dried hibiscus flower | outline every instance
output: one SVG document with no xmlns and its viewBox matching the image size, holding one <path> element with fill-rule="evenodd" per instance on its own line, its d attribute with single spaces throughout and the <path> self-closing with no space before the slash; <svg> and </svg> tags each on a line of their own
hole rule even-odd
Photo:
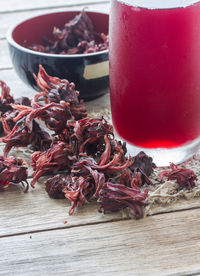
<svg viewBox="0 0 200 276">
<path fill-rule="evenodd" d="M 0 128 L 0 135 L 6 135 L 10 133 L 15 124 L 15 123 L 13 120 L 16 116 L 18 113 L 18 111 L 13 109 L 12 105 L 10 105 L 14 103 L 16 104 L 29 106 L 31 105 L 31 101 L 27 97 L 23 97 L 15 99 L 10 95 L 10 89 L 5 82 L 1 81 L 0 82 L 1 91 L 0 102 L 0 111 L 1 115 Z"/>
<path fill-rule="evenodd" d="M 70 216 L 73 213 L 76 206 L 78 207 L 84 205 L 82 204 L 88 203 L 88 201 L 92 196 L 94 192 L 94 187 L 89 180 L 89 178 L 87 181 L 87 178 L 80 176 L 79 177 L 68 175 L 65 179 L 66 185 L 63 190 L 64 193 L 66 198 L 73 203 L 69 211 Z"/>
<path fill-rule="evenodd" d="M 29 130 L 26 125 L 25 119 L 23 118 L 17 122 L 10 133 L 5 137 L 4 137 L 0 140 L 5 143 L 6 143 L 4 150 L 4 157 L 8 157 L 7 156 L 10 150 L 14 147 L 27 147 L 28 145 L 32 145 L 34 149 L 39 150 L 44 150 L 50 147 L 51 141 L 50 136 L 46 131 L 42 129 L 36 121 L 33 121 L 32 129 L 31 133 Z"/>
<path fill-rule="evenodd" d="M 80 153 L 85 152 L 91 154 L 98 152 L 104 143 L 104 136 L 107 135 L 112 135 L 113 137 L 113 127 L 102 117 L 101 119 L 95 118 L 88 118 L 89 117 L 76 121 L 68 121 L 67 124 L 68 132 L 63 133 L 64 137 L 62 134 L 62 139 L 69 142 L 73 149 L 74 154 L 78 155 Z M 69 135 L 70 132 L 70 137 Z"/>
<path fill-rule="evenodd" d="M 31 157 L 31 164 L 34 171 L 31 186 L 34 187 L 35 183 L 41 176 L 64 170 L 68 171 L 67 176 L 63 176 L 57 175 L 48 179 L 45 184 L 49 196 L 53 198 L 65 198 L 70 201 L 72 205 L 70 209 L 69 214 L 73 213 L 76 206 L 79 207 L 86 203 L 92 198 L 96 198 L 100 203 L 99 210 L 104 212 L 117 211 L 129 207 L 134 210 L 136 218 L 142 217 L 143 213 L 142 207 L 146 205 L 146 199 L 148 191 L 142 192 L 139 187 L 145 183 L 150 184 L 149 176 L 152 172 L 155 165 L 150 157 L 143 152 L 134 157 L 126 157 L 127 151 L 126 144 L 114 139 L 113 128 L 104 118 L 89 118 L 84 104 L 78 100 L 79 92 L 75 90 L 75 85 L 59 78 L 49 76 L 41 65 L 38 75 L 35 79 L 41 92 L 35 95 L 31 103 L 24 98 L 16 100 L 9 96 L 9 88 L 3 84 L 3 94 L 2 98 L 7 111 L 2 114 L 3 128 L 8 135 L 0 140 L 6 143 L 4 150 L 4 158 L 6 158 L 11 148 L 20 146 L 24 147 L 31 145 L 38 151 L 34 152 Z M 36 120 L 44 121 L 46 125 L 49 129 L 54 131 L 54 141 L 52 142 L 48 133 L 41 129 Z M 45 103 L 41 104 L 39 101 L 42 97 Z M 9 184 L 4 181 L 3 185 L 4 187 Z M 75 23 L 76 28 L 75 31 L 80 30 Z"/>
<path fill-rule="evenodd" d="M 128 207 L 134 210 L 135 214 L 135 218 L 138 219 L 143 217 L 143 212 L 142 207 L 147 205 L 146 199 L 148 194 L 148 190 L 145 190 L 145 192 L 142 192 L 138 186 L 126 187 L 125 185 L 112 183 L 113 182 L 106 182 L 102 188 L 99 193 L 99 197 L 98 201 L 100 204 L 99 209 L 100 213 L 102 210 L 104 213 L 111 212 L 115 212 L 123 209 Z"/>
<path fill-rule="evenodd" d="M 65 193 L 64 195 L 63 189 L 65 186 L 65 182 L 64 177 L 58 174 L 53 177 L 49 178 L 45 183 L 45 189 L 48 194 L 51 198 L 58 199 L 66 198 L 65 197 Z"/>
<path fill-rule="evenodd" d="M 35 100 L 42 96 L 44 99 L 45 103 L 49 103 L 54 102 L 58 103 L 61 101 L 78 103 L 78 97 L 79 93 L 75 88 L 75 84 L 65 79 L 59 79 L 59 78 L 48 75 L 44 68 L 40 65 L 39 64 L 39 69 L 38 76 L 34 75 L 38 88 L 43 92 L 40 93 L 35 95 Z"/>
<path fill-rule="evenodd" d="M 94 158 L 82 154 L 81 157 L 73 166 L 72 172 L 75 173 L 81 172 L 83 170 L 80 168 L 84 168 L 86 167 L 102 172 L 107 175 L 111 175 L 124 170 L 128 168 L 132 165 L 132 161 L 133 162 L 131 158 L 127 159 L 123 164 L 119 162 L 119 155 L 116 154 L 111 161 L 104 165 L 98 165 Z"/>
<path fill-rule="evenodd" d="M 54 27 L 53 31 L 53 35 L 54 39 L 51 40 L 45 37 L 42 38 L 43 45 L 37 44 L 31 44 L 28 48 L 34 51 L 50 53 L 57 54 L 69 54 L 67 55 L 76 54 L 89 53 L 96 52 L 108 49 L 108 37 L 104 34 L 99 34 L 94 31 L 94 27 L 92 22 L 90 18 L 84 10 L 75 16 L 72 20 L 65 24 L 63 29 L 61 29 Z"/>
<path fill-rule="evenodd" d="M 0 100 L 0 104 L 9 104 L 14 102 L 14 98 L 10 95 L 10 89 L 6 83 L 2 81 L 0 81 L 1 93 Z"/>
<path fill-rule="evenodd" d="M 139 186 L 140 186 L 145 183 L 149 184 L 147 185 L 152 185 L 152 183 L 149 178 L 150 175 L 152 174 L 153 170 L 156 166 L 153 162 L 153 160 L 150 156 L 146 155 L 143 151 L 141 151 L 134 157 L 134 161 L 131 167 L 129 168 L 132 170 L 135 177 L 135 184 Z"/>
<path fill-rule="evenodd" d="M 70 216 L 74 211 L 75 207 L 77 207 L 81 206 L 86 203 L 88 203 L 88 200 L 94 195 L 96 188 L 96 182 L 98 182 L 98 172 L 94 172 L 94 175 L 90 174 L 86 169 L 86 173 L 85 173 L 81 176 L 77 176 L 70 174 L 65 177 L 58 175 L 55 176 L 47 180 L 45 184 L 46 188 L 46 190 L 51 198 L 65 198 L 72 202 L 72 206 L 69 211 Z M 95 176 L 95 181 L 94 179 Z"/>
<path fill-rule="evenodd" d="M 87 111 L 82 100 L 80 102 L 78 98 L 79 94 L 79 93 L 75 88 L 75 84 L 64 79 L 60 79 L 56 77 L 49 76 L 41 65 L 39 67 L 38 77 L 34 73 L 34 77 L 36 81 L 38 87 L 42 92 L 36 94 L 34 98 L 34 102 L 37 102 L 40 97 L 43 97 L 46 104 L 49 103 L 59 103 L 62 101 L 69 103 L 69 107 L 72 115 L 74 116 L 75 120 L 78 120 L 87 116 Z"/>
<path fill-rule="evenodd" d="M 123 170 L 119 176 L 119 180 L 120 184 L 122 184 L 129 187 L 135 186 L 135 185 L 139 187 L 142 186 L 143 182 L 142 180 L 142 176 L 143 176 L 141 172 L 137 170 L 134 171 L 134 174 L 131 170 L 130 167 L 125 170 Z M 150 180 L 149 181 L 150 183 Z"/>
<path fill-rule="evenodd" d="M 73 161 L 73 158 L 70 147 L 66 143 L 62 142 L 57 142 L 59 143 L 53 143 L 49 149 L 45 151 L 41 152 L 41 151 L 34 152 L 31 157 L 31 167 L 32 165 L 34 171 L 33 175 L 33 179 L 30 186 L 34 187 L 34 185 L 39 178 L 44 175 L 48 173 L 51 173 L 56 172 L 62 170 L 70 169 L 72 165 Z"/>
<path fill-rule="evenodd" d="M 10 103 L 13 103 L 14 101 L 13 97 L 10 94 L 10 89 L 5 82 L 1 81 L 0 82 L 1 91 L 0 102 L 0 113 L 1 117 L 0 124 L 0 135 L 2 136 L 8 133 L 6 128 L 4 125 L 4 121 L 3 123 L 2 116 L 5 114 L 10 114 L 8 113 L 12 112 L 12 108 L 10 105 Z M 8 129 L 9 131 L 14 125 L 14 123 L 9 118 Z M 5 122 L 7 116 L 4 119 Z"/>
<path fill-rule="evenodd" d="M 72 202 L 72 206 L 69 211 L 70 216 L 73 213 L 76 206 L 79 207 L 86 203 L 93 197 L 97 197 L 100 204 L 100 211 L 103 209 L 105 213 L 109 211 L 117 211 L 129 207 L 135 211 L 135 215 L 137 219 L 142 217 L 143 213 L 142 206 L 145 206 L 147 204 L 145 201 L 148 192 L 146 189 L 144 193 L 141 192 L 139 187 L 133 184 L 132 183 L 132 187 L 127 187 L 123 184 L 115 184 L 107 182 L 105 184 L 106 175 L 102 172 L 98 172 L 103 168 L 97 165 L 94 168 L 95 161 L 88 157 L 87 161 L 92 161 L 87 163 L 83 162 L 82 156 L 79 161 L 74 164 L 70 174 L 65 177 L 58 175 L 51 178 L 46 181 L 46 190 L 51 198 L 62 198 L 65 196 L 68 200 Z"/>
<path fill-rule="evenodd" d="M 71 113 L 69 109 L 69 105 L 63 101 L 62 100 L 59 104 L 57 103 L 51 103 L 44 106 L 40 104 L 34 105 L 34 107 L 29 107 L 18 105 L 12 105 L 13 108 L 20 111 L 18 115 L 14 118 L 15 123 L 23 118 L 24 118 L 26 127 L 32 132 L 33 125 L 33 121 L 34 119 L 38 119 L 44 121 L 46 125 L 50 130 L 54 130 L 57 133 L 61 132 L 66 126 L 67 120 L 71 119 L 72 117 Z"/>
<path fill-rule="evenodd" d="M 17 158 L 10 156 L 12 157 L 5 158 L 2 156 L 0 156 L 0 189 L 8 187 L 11 184 L 16 184 L 14 185 L 21 183 L 25 188 L 25 193 L 28 189 L 29 185 L 27 181 L 27 175 L 28 177 L 27 169 L 27 165 L 25 161 L 21 158 Z M 25 186 L 26 184 L 26 188 Z"/>
<path fill-rule="evenodd" d="M 22 97 L 15 99 L 10 94 L 10 89 L 6 83 L 2 81 L 0 81 L 1 92 L 0 101 L 0 112 L 4 113 L 8 111 L 13 110 L 13 109 L 10 104 L 16 103 L 15 104 L 30 106 L 31 104 L 31 102 L 29 98 L 27 97 Z"/>
<path fill-rule="evenodd" d="M 181 167 L 172 163 L 170 165 L 171 171 L 169 170 L 165 170 L 160 174 L 161 182 L 164 177 L 167 177 L 168 180 L 176 180 L 180 188 L 185 188 L 189 190 L 196 186 L 195 183 L 196 180 L 197 182 L 197 175 L 192 170 Z"/>
</svg>

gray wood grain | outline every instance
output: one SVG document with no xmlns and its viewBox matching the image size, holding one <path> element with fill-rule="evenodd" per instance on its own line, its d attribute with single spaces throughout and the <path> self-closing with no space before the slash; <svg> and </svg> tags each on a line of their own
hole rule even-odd
<svg viewBox="0 0 200 276">
<path fill-rule="evenodd" d="M 0 13 L 4 13 L 20 11 L 32 10 L 49 8 L 64 7 L 78 6 L 84 4 L 86 5 L 98 3 L 107 3 L 110 1 L 106 0 L 66 0 L 58 0 L 54 1 L 46 0 L 36 0 L 32 1 L 20 0 L 10 0 L 8 1 L 1 1 L 0 4 Z"/>
<path fill-rule="evenodd" d="M 1 70 L 4 69 L 11 69 L 13 66 L 10 58 L 7 42 L 6 40 L 0 40 L 0 47 L 1 51 L 0 52 L 1 52 L 0 59 L 0 73 L 1 75 Z"/>
<path fill-rule="evenodd" d="M 192 210 L 175 213 L 155 216 L 136 221 L 124 221 L 85 226 L 62 230 L 44 232 L 10 237 L 0 239 L 0 246 L 3 250 L 0 260 L 0 275 L 35 275 L 127 275 L 155 275 L 193 275 L 193 273 L 200 273 L 200 256 L 199 252 L 200 244 L 200 210 Z"/>
<path fill-rule="evenodd" d="M 116 220 L 121 220 L 130 218 L 129 212 L 118 212 L 105 215 L 98 212 L 98 205 L 95 201 L 91 201 L 89 204 L 77 209 L 73 216 L 68 216 L 68 211 L 70 207 L 70 203 L 66 200 L 56 200 L 50 199 L 45 191 L 44 182 L 49 177 L 42 177 L 36 184 L 35 189 L 31 189 L 25 194 L 22 189 L 12 186 L 3 192 L 0 192 L 0 237 L 25 233 L 30 232 L 41 231 L 62 228 L 67 228 L 77 226 L 81 226 L 93 223 L 98 223 Z M 198 198 L 195 199 L 178 201 L 172 204 L 161 206 L 155 206 L 151 214 L 167 213 L 169 212 L 185 210 L 196 208 L 200 208 L 200 203 Z M 69 223 L 64 224 L 65 219 Z M 196 210 L 198 214 L 200 210 Z M 132 224 L 137 223 L 133 221 Z M 31 179 L 28 180 L 30 183 Z"/>
<path fill-rule="evenodd" d="M 0 80 L 2 80 L 6 82 L 7 84 L 11 89 L 11 93 L 14 97 L 18 98 L 16 97 L 26 96 L 32 98 L 36 91 L 29 87 L 20 79 L 19 78 L 13 68 L 9 70 L 0 70 Z"/>
<path fill-rule="evenodd" d="M 120 220 L 126 218 L 122 212 L 106 215 L 99 213 L 97 209 L 98 207 L 97 203 L 93 201 L 79 209 L 71 216 L 68 215 L 68 211 L 70 207 L 70 203 L 66 200 L 58 200 L 50 199 L 48 195 L 45 191 L 44 182 L 48 177 L 44 177 L 36 184 L 35 189 L 30 189 L 28 193 L 25 193 L 20 189 L 11 185 L 5 192 L 0 192 L 0 237 L 10 235 L 38 231 L 69 227 L 91 223 L 98 223 L 107 221 Z M 64 224 L 67 219 L 68 224 Z"/>
<path fill-rule="evenodd" d="M 82 2 L 79 6 L 68 7 L 68 6 L 61 8 L 56 8 L 50 9 L 49 9 L 48 5 L 45 9 L 41 10 L 42 9 L 34 10 L 30 10 L 22 12 L 17 12 L 2 14 L 0 14 L 1 23 L 0 26 L 0 39 L 5 39 L 8 28 L 18 23 L 31 17 L 32 17 L 43 14 L 48 13 L 72 10 L 81 10 L 86 7 L 87 7 L 88 10 L 92 10 L 102 12 L 108 12 L 109 10 L 109 1 L 106 2 L 102 4 L 95 3 L 91 3 L 87 2 L 87 3 Z M 66 5 L 66 0 L 65 3 Z"/>
</svg>

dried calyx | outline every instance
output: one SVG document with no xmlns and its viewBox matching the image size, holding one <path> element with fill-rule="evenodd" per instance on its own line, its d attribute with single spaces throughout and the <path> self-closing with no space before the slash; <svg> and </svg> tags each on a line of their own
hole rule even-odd
<svg viewBox="0 0 200 276">
<path fill-rule="evenodd" d="M 148 190 L 140 186 L 153 184 L 149 178 L 155 167 L 152 158 L 141 152 L 134 156 L 127 156 L 126 144 L 115 139 L 112 126 L 103 118 L 93 118 L 87 117 L 87 111 L 83 103 L 78 100 L 79 92 L 75 90 L 75 85 L 65 80 L 49 76 L 40 64 L 38 76 L 34 76 L 38 86 L 41 91 L 35 95 L 32 101 L 23 99 L 15 100 L 10 94 L 10 90 L 6 84 L 1 82 L 2 91 L 0 104 L 2 127 L 6 136 L 0 140 L 6 144 L 4 151 L 4 157 L 1 157 L 0 164 L 1 168 L 0 173 L 1 181 L 0 186 L 6 187 L 11 183 L 21 183 L 26 182 L 27 174 L 26 168 L 13 157 L 6 157 L 12 147 L 26 147 L 30 145 L 36 150 L 31 157 L 33 172 L 32 188 L 41 176 L 59 172 L 65 170 L 67 174 L 53 176 L 46 181 L 46 190 L 51 198 L 65 198 L 71 202 L 70 215 L 74 212 L 75 208 L 87 203 L 93 198 L 99 202 L 99 211 L 104 213 L 118 211 L 128 207 L 134 211 L 136 219 L 143 217 L 143 208 L 147 203 Z M 180 187 L 190 188 L 194 187 L 197 177 L 192 171 L 172 164 L 171 170 L 162 172 L 161 177 L 176 180 Z M 41 121 L 45 122 L 47 129 L 54 132 L 51 136 L 39 126 Z M 38 100 L 44 99 L 43 104 Z M 2 178 L 6 174 L 7 178 Z"/>
<path fill-rule="evenodd" d="M 87 117 L 87 111 L 84 105 L 83 100 L 79 101 L 78 96 L 79 96 L 79 92 L 75 89 L 75 85 L 72 81 L 71 83 L 67 80 L 49 76 L 41 65 L 39 67 L 38 77 L 34 73 L 34 77 L 36 81 L 38 87 L 41 91 L 40 93 L 36 94 L 33 101 L 38 103 L 38 100 L 42 98 L 44 100 L 45 104 L 56 103 L 63 103 L 67 104 L 72 116 L 77 120 L 81 119 L 82 118 Z"/>
<path fill-rule="evenodd" d="M 0 118 L 1 116 L 0 125 L 0 136 L 2 136 L 9 133 L 11 131 L 15 124 L 13 120 L 16 116 L 18 113 L 18 111 L 13 109 L 11 105 L 15 103 L 15 104 L 29 106 L 31 105 L 31 102 L 29 98 L 27 97 L 23 97 L 15 99 L 14 98 L 14 97 L 10 95 L 10 89 L 5 82 L 1 81 L 0 82 L 1 93 L 0 98 Z"/>
<path fill-rule="evenodd" d="M 99 211 L 103 211 L 104 213 L 122 210 L 128 207 L 134 210 L 136 219 L 143 217 L 143 206 L 147 205 L 146 199 L 148 195 L 148 190 L 146 189 L 143 193 L 137 184 L 140 183 L 145 184 L 142 180 L 142 174 L 140 174 L 136 181 L 133 173 L 130 168 L 134 162 L 134 158 L 129 158 L 125 157 L 125 151 L 124 146 L 109 136 L 105 136 L 104 143 L 104 151 L 102 151 L 100 155 L 96 155 L 92 157 L 84 153 L 79 154 L 78 160 L 74 162 L 70 172 L 65 176 L 57 175 L 47 180 L 46 185 L 46 190 L 51 198 L 61 198 L 66 197 L 72 204 L 69 214 L 73 214 L 75 207 L 81 206 L 86 203 L 92 198 L 96 198 L 100 204 Z M 129 181 L 122 182 L 122 176 L 125 172 L 129 172 Z M 107 145 L 109 140 L 109 144 L 113 144 L 113 148 L 109 150 Z M 140 153 L 136 160 L 138 160 L 144 153 Z M 142 167 L 147 170 L 146 166 Z"/>
<path fill-rule="evenodd" d="M 67 172 L 66 176 L 57 175 L 47 180 L 46 185 L 46 190 L 51 198 L 67 198 L 72 204 L 69 214 L 73 214 L 75 208 L 89 202 L 90 198 L 95 198 L 100 204 L 99 211 L 109 212 L 121 210 L 127 207 L 134 209 L 136 218 L 142 217 L 143 213 L 142 207 L 146 204 L 145 200 L 147 197 L 148 191 L 141 192 L 140 186 L 146 183 L 151 184 L 149 177 L 155 165 L 153 164 L 152 159 L 142 152 L 134 157 L 126 157 L 126 145 L 114 139 L 113 128 L 104 118 L 91 118 L 87 117 L 87 111 L 83 102 L 78 99 L 79 92 L 75 89 L 75 85 L 65 80 L 49 76 L 40 64 L 38 76 L 34 75 L 37 85 L 41 91 L 35 95 L 32 101 L 16 100 L 9 94 L 10 90 L 2 81 L 2 102 L 6 107 L 6 112 L 2 114 L 2 119 L 4 131 L 7 135 L 0 140 L 6 144 L 4 151 L 5 160 L 12 147 L 26 147 L 30 145 L 36 150 L 31 157 L 31 164 L 34 172 L 31 186 L 34 187 L 36 182 L 41 176 L 54 173 L 65 170 Z M 54 131 L 52 137 L 40 127 L 39 121 L 44 121 L 48 130 Z M 12 114 L 12 128 L 7 122 Z M 76 19 L 73 26 L 76 26 Z M 19 177 L 22 182 L 24 179 Z"/>
<path fill-rule="evenodd" d="M 27 165 L 25 161 L 21 158 L 17 158 L 13 157 L 4 158 L 3 156 L 0 156 L 0 189 L 4 189 L 8 187 L 8 186 L 12 184 L 15 185 L 19 185 L 21 184 L 24 188 L 25 190 L 23 191 L 27 192 L 28 190 L 29 185 L 27 181 L 27 175 L 28 177 L 27 169 Z"/>
<path fill-rule="evenodd" d="M 45 37 L 42 38 L 42 44 L 33 44 L 27 47 L 34 51 L 43 52 L 47 53 L 68 55 L 77 54 L 84 54 L 102 51 L 108 49 L 108 36 L 103 33 L 100 34 L 95 32 L 93 24 L 90 18 L 84 10 L 70 21 L 65 24 L 63 29 L 61 29 L 54 27 L 52 35 L 54 36 L 52 40 Z"/>
<path fill-rule="evenodd" d="M 193 171 L 182 166 L 174 165 L 176 164 L 171 163 L 170 165 L 170 169 L 168 170 L 164 170 L 160 175 L 160 180 L 162 181 L 164 177 L 167 177 L 168 180 L 175 180 L 178 184 L 180 189 L 185 188 L 189 190 L 196 186 L 197 176 Z"/>
</svg>

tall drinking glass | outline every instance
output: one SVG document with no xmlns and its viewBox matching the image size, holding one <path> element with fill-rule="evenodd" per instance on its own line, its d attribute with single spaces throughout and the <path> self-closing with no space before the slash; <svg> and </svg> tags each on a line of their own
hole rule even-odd
<svg viewBox="0 0 200 276">
<path fill-rule="evenodd" d="M 200 143 L 200 1 L 184 0 L 111 0 L 111 10 L 109 31 L 110 41 L 109 49 L 111 106 L 113 123 L 117 135 L 127 142 L 129 152 L 134 154 L 141 150 L 151 155 L 157 165 L 167 165 L 171 162 L 179 163 L 188 159 L 198 150 Z"/>
</svg>

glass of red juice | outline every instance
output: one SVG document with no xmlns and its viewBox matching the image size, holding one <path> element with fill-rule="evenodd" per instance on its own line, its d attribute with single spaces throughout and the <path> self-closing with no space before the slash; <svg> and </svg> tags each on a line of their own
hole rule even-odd
<svg viewBox="0 0 200 276">
<path fill-rule="evenodd" d="M 111 7 L 109 33 L 110 42 L 109 49 L 110 71 L 110 84 L 111 106 L 113 125 L 118 136 L 127 142 L 128 153 L 135 154 L 142 150 L 153 157 L 155 162 L 159 166 L 169 165 L 169 162 L 180 163 L 190 158 L 198 151 L 200 144 L 200 1 L 182 0 L 111 0 Z"/>
</svg>

